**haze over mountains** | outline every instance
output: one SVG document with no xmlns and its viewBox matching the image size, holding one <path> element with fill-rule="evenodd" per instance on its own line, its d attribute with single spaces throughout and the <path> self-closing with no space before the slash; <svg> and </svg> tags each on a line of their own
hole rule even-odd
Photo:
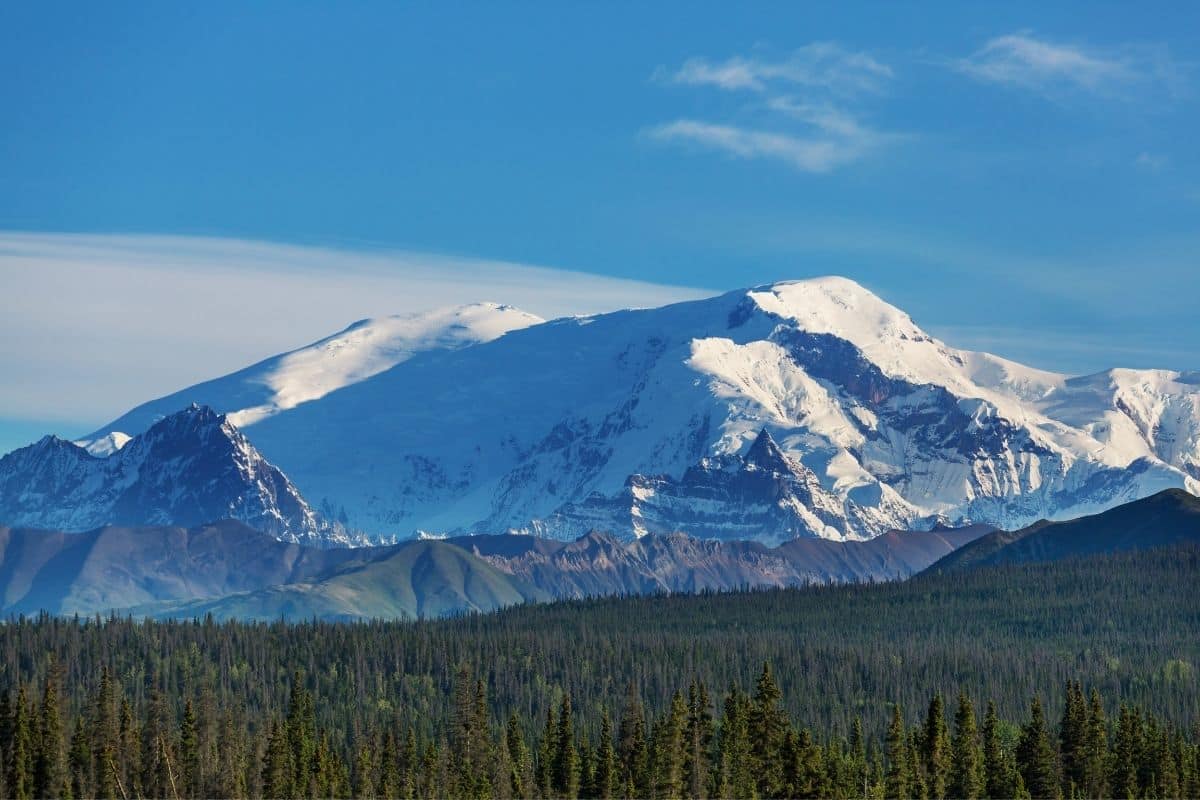
<svg viewBox="0 0 1200 800">
<path fill-rule="evenodd" d="M 415 618 L 494 609 L 522 602 L 606 595 L 628 595 L 905 578 L 989 530 L 985 528 L 928 532 L 893 532 L 867 542 L 840 543 L 810 538 L 772 549 L 758 543 L 701 541 L 682 535 L 650 535 L 629 543 L 597 531 L 570 543 L 510 534 L 442 540 L 416 540 L 385 547 L 317 548 L 281 542 L 234 520 L 190 528 L 109 526 L 77 534 L 0 526 L 0 614 L 48 612 L 59 614 L 106 614 L 113 611 L 164 617 L 216 616 L 220 618 L 311 619 Z"/>
<path fill-rule="evenodd" d="M 88 437 L 86 444 L 106 449 L 192 402 L 207 404 L 241 425 L 263 455 L 287 475 L 319 513 L 373 539 L 518 530 L 569 540 L 595 528 L 624 538 L 681 531 L 708 538 L 778 543 L 798 536 L 863 541 L 889 530 L 984 522 L 1013 530 L 1042 518 L 1061 519 L 1094 512 L 1171 487 L 1200 492 L 1200 373 L 1118 369 L 1078 379 L 1034 369 L 991 355 L 957 350 L 926 335 L 909 317 L 850 280 L 826 278 L 767 286 L 659 308 L 545 322 L 507 307 L 486 305 L 414 318 L 360 323 L 327 340 L 136 408 Z"/>
<path fill-rule="evenodd" d="M 772 548 L 757 542 L 701 540 L 681 534 L 649 535 L 629 541 L 596 531 L 569 542 L 519 535 L 480 535 L 441 540 L 415 540 L 382 547 L 320 548 L 283 542 L 231 520 L 191 528 L 109 526 L 78 534 L 0 527 L 0 614 L 106 614 L 113 612 L 164 618 L 192 618 L 210 614 L 219 619 L 301 620 L 410 619 L 489 611 L 520 603 L 600 596 L 698 592 L 904 579 L 921 572 L 952 572 L 1009 563 L 1058 560 L 1157 547 L 1200 544 L 1200 499 L 1180 490 L 1168 490 L 1093 516 L 1060 523 L 1041 522 L 1017 532 L 995 531 L 982 525 L 963 529 L 888 533 L 861 543 L 802 538 Z"/>
</svg>

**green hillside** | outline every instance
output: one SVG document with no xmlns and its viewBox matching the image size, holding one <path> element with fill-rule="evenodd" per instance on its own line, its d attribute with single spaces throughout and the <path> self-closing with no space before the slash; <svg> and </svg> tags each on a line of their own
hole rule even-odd
<svg viewBox="0 0 1200 800">
<path fill-rule="evenodd" d="M 134 608 L 134 615 L 145 614 L 162 618 L 212 615 L 219 620 L 297 620 L 412 619 L 442 617 L 467 612 L 489 611 L 527 601 L 551 599 L 547 593 L 514 579 L 460 548 L 440 541 L 414 541 L 391 549 L 387 555 L 364 563 L 354 563 L 317 581 L 288 584 L 206 600 Z"/>
</svg>

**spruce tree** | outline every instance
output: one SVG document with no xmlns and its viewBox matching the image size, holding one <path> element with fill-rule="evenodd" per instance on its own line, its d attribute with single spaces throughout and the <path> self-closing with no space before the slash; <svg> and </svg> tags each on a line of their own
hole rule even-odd
<svg viewBox="0 0 1200 800">
<path fill-rule="evenodd" d="M 90 745 L 82 716 L 78 714 L 72 736 L 68 758 L 68 762 L 71 775 L 71 795 L 76 798 L 87 798 L 92 796 L 91 765 L 91 758 Z M 164 793 L 156 796 L 167 797 L 168 795 Z"/>
<path fill-rule="evenodd" d="M 904 800 L 910 797 L 909 788 L 909 758 L 907 748 L 907 737 L 900 706 L 895 703 L 886 739 L 886 751 L 887 767 L 885 787 L 885 796 L 890 800 Z"/>
<path fill-rule="evenodd" d="M 7 798 L 13 796 L 8 787 L 8 779 L 10 750 L 13 740 L 13 716 L 12 703 L 9 692 L 5 690 L 0 690 L 0 797 Z"/>
<path fill-rule="evenodd" d="M 401 782 L 399 794 L 401 800 L 415 800 L 418 783 L 418 763 L 419 755 L 415 732 L 411 727 L 407 731 L 402 753 Z M 516 788 L 518 784 L 514 782 L 513 796 L 522 797 L 532 790 L 532 780 L 525 777 L 528 772 L 528 758 L 523 739 L 520 743 L 521 750 L 525 755 L 524 771 L 517 772 L 518 767 L 514 766 L 513 780 L 516 781 L 519 773 L 522 790 L 518 792 Z M 510 727 L 516 718 L 515 712 L 510 719 Z M 512 763 L 516 764 L 515 759 Z"/>
<path fill-rule="evenodd" d="M 543 735 L 538 749 L 537 768 L 537 784 L 540 795 L 545 798 L 556 796 L 556 763 L 558 728 L 553 704 L 548 704 L 547 709 Z"/>
<path fill-rule="evenodd" d="M 140 728 L 132 704 L 128 698 L 124 698 L 121 703 L 119 717 L 120 782 L 119 789 L 124 791 L 122 797 L 139 797 L 145 795 L 141 785 L 142 763 L 143 758 Z"/>
<path fill-rule="evenodd" d="M 684 768 L 686 793 L 688 797 L 700 800 L 706 797 L 710 781 L 709 770 L 710 757 L 715 731 L 709 696 L 705 686 L 694 678 L 689 687 L 687 724 L 684 735 L 686 751 Z"/>
<path fill-rule="evenodd" d="M 1017 766 L 1026 789 L 1034 800 L 1044 800 L 1059 797 L 1059 783 L 1055 760 L 1055 753 L 1051 745 L 1040 699 L 1035 696 L 1031 703 L 1029 720 L 1022 731 L 1016 754 Z"/>
<path fill-rule="evenodd" d="M 262 783 L 264 797 L 270 800 L 277 800 L 293 797 L 293 768 L 291 762 L 291 752 L 286 729 L 277 720 L 271 720 L 267 743 L 262 766 Z"/>
<path fill-rule="evenodd" d="M 35 752 L 34 746 L 33 723 L 24 684 L 19 684 L 16 699 L 12 709 L 11 740 L 8 745 L 6 786 L 11 797 L 17 800 L 28 800 L 33 797 L 34 787 Z"/>
<path fill-rule="evenodd" d="M 223 797 L 243 797 L 247 795 L 245 768 L 245 743 L 242 732 L 236 724 L 232 711 L 227 710 L 223 717 L 221 737 L 221 744 L 219 750 L 219 764 L 215 786 L 217 795 Z M 328 796 L 335 796 L 332 791 Z"/>
<path fill-rule="evenodd" d="M 358 747 L 353 771 L 352 794 L 354 798 L 375 798 L 377 795 L 375 777 L 375 767 L 369 744 L 364 737 Z"/>
<path fill-rule="evenodd" d="M 754 770 L 750 729 L 751 705 L 747 697 L 732 686 L 725 700 L 719 731 L 719 743 L 716 781 L 712 793 L 714 797 L 736 800 L 753 800 L 758 797 L 758 785 Z"/>
<path fill-rule="evenodd" d="M 613 800 L 617 791 L 618 773 L 616 754 L 613 743 L 613 734 L 611 721 L 608 711 L 604 709 L 601 716 L 600 737 L 594 761 L 595 765 L 593 787 L 594 800 Z"/>
<path fill-rule="evenodd" d="M 861 717 L 855 716 L 851 727 L 850 746 L 851 769 L 854 793 L 866 797 L 868 793 L 869 771 L 863 727 Z"/>
<path fill-rule="evenodd" d="M 923 761 L 929 795 L 934 800 L 945 800 L 951 764 L 951 744 L 945 719 L 944 702 L 941 694 L 937 693 L 932 697 L 928 710 L 922 735 Z"/>
<path fill-rule="evenodd" d="M 998 716 L 995 701 L 988 701 L 982 734 L 983 742 L 983 762 L 984 790 L 986 797 L 998 800 L 1015 796 L 1015 787 L 1013 783 L 1013 769 L 1006 758 L 1000 737 Z"/>
<path fill-rule="evenodd" d="M 916 800 L 929 800 L 929 792 L 924 745 L 924 725 L 913 727 L 909 732 L 907 747 L 908 759 L 908 769 L 907 773 L 909 794 Z"/>
<path fill-rule="evenodd" d="M 64 737 L 58 698 L 58 670 L 52 668 L 45 682 L 39 719 L 40 732 L 33 788 L 34 796 L 41 798 L 58 798 L 70 795 L 70 785 L 66 771 Z"/>
<path fill-rule="evenodd" d="M 1138 763 L 1141 747 L 1141 722 L 1136 713 L 1123 703 L 1119 709 L 1117 726 L 1111 759 L 1109 785 L 1113 796 L 1121 798 L 1139 797 Z"/>
<path fill-rule="evenodd" d="M 1065 690 L 1065 701 L 1059 728 L 1059 748 L 1062 770 L 1062 794 L 1068 798 L 1074 797 L 1084 787 L 1087 755 L 1088 717 L 1087 705 L 1081 687 L 1075 681 L 1068 681 Z"/>
<path fill-rule="evenodd" d="M 641 798 L 650 798 L 653 790 L 653 776 L 650 746 L 644 709 L 631 683 L 627 690 L 627 696 L 618 735 L 618 756 L 619 768 L 622 772 L 622 793 L 628 797 Z"/>
<path fill-rule="evenodd" d="M 192 702 L 189 697 L 185 703 L 180 725 L 179 740 L 179 792 L 184 797 L 192 798 L 201 796 L 200 756 L 198 742 L 196 716 Z"/>
<path fill-rule="evenodd" d="M 92 718 L 89 733 L 92 740 L 92 763 L 96 797 L 102 800 L 115 800 L 117 795 L 115 759 L 118 736 L 115 691 L 108 667 L 101 668 L 100 682 L 93 701 Z"/>
<path fill-rule="evenodd" d="M 173 769 L 171 762 L 166 703 L 162 693 L 157 689 L 153 689 L 141 728 L 142 746 L 142 770 L 140 785 L 143 793 L 148 797 L 173 798 L 177 795 L 177 787 L 173 783 Z"/>
<path fill-rule="evenodd" d="M 1160 731 L 1155 749 L 1155 770 L 1156 780 L 1155 793 L 1157 797 L 1174 799 L 1181 796 L 1180 776 L 1172 739 L 1165 729 Z"/>
<path fill-rule="evenodd" d="M 553 768 L 553 786 L 557 797 L 567 800 L 573 800 L 578 797 L 580 782 L 580 770 L 579 757 L 575 741 L 575 729 L 570 694 L 565 691 L 560 706 L 554 745 Z"/>
<path fill-rule="evenodd" d="M 1094 686 L 1091 691 L 1086 727 L 1086 735 L 1083 782 L 1083 793 L 1086 798 L 1102 798 L 1108 795 L 1107 789 L 1108 757 L 1107 721 L 1102 701 L 1098 690 Z"/>
<path fill-rule="evenodd" d="M 769 798 L 780 797 L 782 790 L 782 764 L 780 756 L 788 723 L 779 707 L 782 693 L 775 679 L 769 662 L 765 662 L 756 684 L 750 728 L 753 761 L 758 780 L 758 793 L 760 797 Z"/>
<path fill-rule="evenodd" d="M 675 691 L 667 714 L 660 722 L 655 731 L 654 742 L 654 755 L 656 779 L 655 798 L 679 798 L 683 795 L 685 747 L 684 736 L 687 713 L 687 707 L 680 692 Z"/>
<path fill-rule="evenodd" d="M 305 687 L 302 673 L 297 669 L 293 674 L 290 690 L 289 704 L 285 726 L 285 734 L 290 754 L 292 792 L 303 797 L 309 793 L 315 759 L 316 737 L 315 711 L 312 695 Z"/>
<path fill-rule="evenodd" d="M 516 712 L 512 712 L 509 718 L 505 732 L 505 746 L 508 752 L 508 761 L 511 773 L 510 778 L 511 794 L 515 797 L 520 798 L 532 796 L 533 792 L 530 757 Z M 413 735 L 410 729 L 410 737 Z"/>
<path fill-rule="evenodd" d="M 984 790 L 983 757 L 979 744 L 974 708 L 969 696 L 960 690 L 955 718 L 955 730 L 951 745 L 952 755 L 952 763 L 947 791 L 951 797 L 961 800 L 974 800 L 982 796 Z"/>
</svg>

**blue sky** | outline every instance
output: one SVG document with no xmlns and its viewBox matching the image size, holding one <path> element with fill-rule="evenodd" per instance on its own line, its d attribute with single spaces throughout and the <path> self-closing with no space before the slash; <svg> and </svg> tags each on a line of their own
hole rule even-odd
<svg viewBox="0 0 1200 800">
<path fill-rule="evenodd" d="M 1114 365 L 1200 369 L 1200 147 L 1200 5 L 1180 2 L 1143 10 L 1131 4 L 958 3 L 754 5 L 735 15 L 721 4 L 5 4 L 0 7 L 0 232 L 175 235 L 272 242 L 352 251 L 423 253 L 547 267 L 676 286 L 723 289 L 815 274 L 842 273 L 868 285 L 947 341 L 1064 371 L 1087 372 Z M 32 304 L 39 314 L 1 328 L 0 367 L 21 367 L 21 392 L 0 395 L 0 451 L 50 426 L 69 435 L 116 415 L 129 403 L 272 353 L 275 339 L 246 334 L 237 346 L 213 347 L 201 325 L 121 359 L 122 339 L 89 345 L 64 318 L 134 303 L 119 281 L 71 306 L 46 287 L 34 292 L 11 254 L 0 270 L 10 289 L 3 313 Z M 345 319 L 297 307 L 293 346 L 373 312 L 338 308 Z M 348 272 L 334 257 L 303 269 Z M 449 299 L 479 300 L 453 281 Z M 546 309 L 575 310 L 566 294 Z M 74 351 L 108 380 L 63 355 Z M 128 337 L 148 338 L 130 322 L 121 314 Z"/>
</svg>

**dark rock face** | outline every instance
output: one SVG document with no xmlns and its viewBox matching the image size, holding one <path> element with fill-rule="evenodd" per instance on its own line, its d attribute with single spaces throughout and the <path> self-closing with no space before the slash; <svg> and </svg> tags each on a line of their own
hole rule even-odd
<svg viewBox="0 0 1200 800">
<path fill-rule="evenodd" d="M 560 538 L 580 535 L 595 526 L 627 532 L 626 536 L 683 532 L 694 538 L 720 540 L 751 540 L 777 544 L 796 538 L 815 537 L 839 540 L 854 535 L 859 509 L 823 489 L 817 476 L 800 462 L 788 457 L 764 428 L 744 455 L 731 455 L 703 459 L 677 479 L 664 475 L 631 475 L 622 493 L 610 498 L 595 493 L 579 504 L 566 504 L 559 513 L 541 522 L 537 532 Z"/>
<path fill-rule="evenodd" d="M 345 543 L 349 539 L 338 527 L 322 520 L 309 506 L 289 479 L 261 456 L 246 438 L 223 417 L 207 407 L 194 405 L 157 423 L 112 455 L 100 459 L 69 442 L 51 436 L 0 458 L 0 519 L 12 525 L 80 531 L 107 525 L 178 525 L 187 527 L 225 518 L 236 519 L 280 539 L 317 543 Z"/>
</svg>

